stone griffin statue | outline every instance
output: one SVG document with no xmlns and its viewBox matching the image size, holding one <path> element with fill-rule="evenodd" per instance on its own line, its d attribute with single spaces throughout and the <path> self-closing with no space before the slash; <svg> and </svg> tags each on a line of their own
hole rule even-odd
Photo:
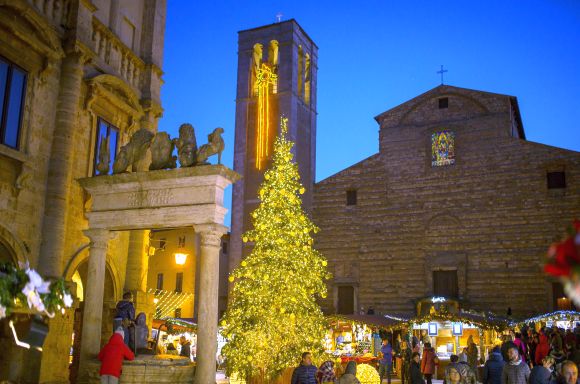
<svg viewBox="0 0 580 384">
<path fill-rule="evenodd" d="M 133 166 L 144 158 L 154 136 L 153 133 L 144 128 L 141 128 L 132 135 L 129 142 L 126 145 L 122 146 L 118 153 L 113 165 L 113 174 L 117 174 L 125 172 L 129 166 Z"/>
<path fill-rule="evenodd" d="M 185 123 L 180 126 L 179 131 L 179 138 L 173 139 L 174 144 L 177 148 L 179 161 L 181 167 L 189 167 L 196 164 L 197 160 L 197 146 L 194 128 L 191 124 Z"/>
<path fill-rule="evenodd" d="M 175 145 L 173 141 L 170 138 L 169 134 L 165 132 L 157 132 L 155 135 L 151 143 L 151 150 L 152 160 L 148 170 L 157 170 L 171 168 L 176 168 L 176 156 L 172 156 Z"/>
<path fill-rule="evenodd" d="M 109 170 L 110 161 L 109 138 L 110 137 L 102 136 L 99 145 L 99 151 L 98 162 L 96 166 L 96 170 L 98 171 L 98 175 L 104 175 L 108 174 Z"/>
<path fill-rule="evenodd" d="M 208 135 L 208 143 L 201 146 L 197 153 L 197 162 L 199 165 L 208 164 L 207 159 L 214 154 L 218 154 L 218 164 L 221 164 L 221 154 L 224 150 L 225 144 L 221 135 L 224 131 L 224 129 L 218 126 L 212 133 Z"/>
</svg>

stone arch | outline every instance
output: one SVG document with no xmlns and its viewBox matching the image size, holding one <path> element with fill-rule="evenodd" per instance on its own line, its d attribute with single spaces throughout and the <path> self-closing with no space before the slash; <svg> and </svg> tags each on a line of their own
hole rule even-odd
<svg viewBox="0 0 580 384">
<path fill-rule="evenodd" d="M 257 76 L 262 62 L 263 56 L 263 45 L 259 43 L 255 43 L 253 47 L 252 53 L 251 74 L 250 72 L 251 82 L 250 80 L 251 87 L 250 91 L 252 96 L 256 96 L 258 92 L 257 85 Z"/>
<path fill-rule="evenodd" d="M 273 67 L 273 68 L 279 64 L 279 44 L 277 40 L 271 40 L 269 44 L 268 59 L 268 61 L 269 65 Z"/>
<path fill-rule="evenodd" d="M 304 93 L 303 98 L 306 104 L 310 104 L 311 88 L 311 58 L 309 53 L 305 53 L 304 68 Z"/>
<path fill-rule="evenodd" d="M 35 50 L 52 59 L 56 59 L 64 57 L 64 52 L 59 39 L 48 23 L 38 14 L 30 9 L 30 5 L 26 2 L 15 1 L 11 0 L 0 0 L 0 25 L 5 25 L 7 28 L 12 30 L 13 34 Z M 9 26 L 13 23 L 7 22 L 16 20 L 26 32 L 18 31 L 14 31 L 14 27 Z"/>
<path fill-rule="evenodd" d="M 399 125 L 403 125 L 407 123 L 414 112 L 427 104 L 431 103 L 434 99 L 438 99 L 445 96 L 447 97 L 451 96 L 462 99 L 474 106 L 482 113 L 489 113 L 489 109 L 485 105 L 475 98 L 473 97 L 456 92 L 449 92 L 444 94 L 434 94 L 430 97 L 425 98 L 418 101 L 412 106 L 404 113 L 402 115 L 398 123 Z"/>
<path fill-rule="evenodd" d="M 64 271 L 63 276 L 67 281 L 72 281 L 72 278 L 75 273 L 84 262 L 88 262 L 90 243 L 87 243 L 80 247 L 71 257 Z M 120 277 L 120 273 L 117 267 L 108 254 L 107 253 L 106 266 L 107 270 L 112 279 L 113 289 L 113 297 L 116 298 L 120 296 L 120 288 L 121 284 Z"/>
<path fill-rule="evenodd" d="M 26 247 L 22 241 L 8 229 L 0 224 L 0 254 L 4 252 L 6 260 L 2 260 L 0 257 L 0 261 L 10 261 L 16 265 L 19 263 L 26 263 L 28 260 L 28 255 L 29 253 Z"/>
<path fill-rule="evenodd" d="M 437 213 L 428 218 L 425 227 L 426 231 L 435 230 L 439 227 L 460 227 L 461 223 L 460 219 L 453 215 L 448 213 Z"/>
<path fill-rule="evenodd" d="M 299 45 L 298 48 L 297 74 L 297 89 L 298 95 L 302 95 L 303 90 L 304 86 L 304 51 L 301 45 Z"/>
</svg>

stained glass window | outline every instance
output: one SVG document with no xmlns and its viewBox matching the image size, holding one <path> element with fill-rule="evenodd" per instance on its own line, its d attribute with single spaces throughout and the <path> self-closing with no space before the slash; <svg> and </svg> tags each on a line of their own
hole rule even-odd
<svg viewBox="0 0 580 384">
<path fill-rule="evenodd" d="M 454 143 L 455 133 L 451 131 L 442 131 L 433 133 L 431 138 L 432 150 L 432 166 L 440 166 L 451 165 L 455 163 Z"/>
</svg>

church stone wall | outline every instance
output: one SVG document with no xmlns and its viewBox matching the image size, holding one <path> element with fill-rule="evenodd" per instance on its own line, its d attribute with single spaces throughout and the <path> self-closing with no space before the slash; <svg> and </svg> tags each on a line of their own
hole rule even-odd
<svg viewBox="0 0 580 384">
<path fill-rule="evenodd" d="M 523 316 L 552 309 L 551 281 L 542 272 L 543 259 L 550 243 L 559 238 L 575 216 L 580 216 L 580 153 L 509 137 L 511 121 L 509 97 L 448 87 L 431 92 L 394 109 L 393 116 L 387 113 L 377 117 L 381 123 L 381 152 L 315 185 L 314 221 L 322 228 L 314 244 L 329 260 L 329 269 L 335 276 L 329 284 L 330 294 L 324 305 L 330 312 L 336 308 L 336 285 L 355 284 L 357 310 L 371 306 L 381 313 L 414 313 L 414 300 L 433 294 L 433 270 L 457 270 L 459 296 L 466 308 L 492 311 L 504 315 L 510 306 L 514 316 Z M 431 133 L 445 129 L 455 131 L 456 164 L 447 166 L 431 167 Z M 546 173 L 553 170 L 566 170 L 566 189 L 547 189 Z M 438 109 L 437 99 L 443 93 L 449 96 L 449 115 Z M 357 189 L 358 205 L 346 206 L 346 192 L 350 189 Z M 450 110 L 457 101 L 452 93 L 460 93 L 461 110 Z M 480 105 L 490 111 L 483 114 Z M 414 123 L 396 125 L 401 121 Z"/>
</svg>

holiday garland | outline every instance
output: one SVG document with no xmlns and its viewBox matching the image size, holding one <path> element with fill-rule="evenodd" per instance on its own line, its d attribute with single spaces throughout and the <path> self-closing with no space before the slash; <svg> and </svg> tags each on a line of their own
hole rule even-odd
<svg viewBox="0 0 580 384">
<path fill-rule="evenodd" d="M 9 316 L 15 308 L 27 306 L 34 311 L 53 317 L 56 310 L 60 310 L 63 314 L 66 308 L 71 307 L 73 300 L 70 294 L 66 288 L 64 280 L 62 278 L 49 281 L 42 278 L 35 270 L 30 268 L 28 264 L 21 265 L 19 269 L 11 264 L 0 264 L 0 319 Z"/>
</svg>

